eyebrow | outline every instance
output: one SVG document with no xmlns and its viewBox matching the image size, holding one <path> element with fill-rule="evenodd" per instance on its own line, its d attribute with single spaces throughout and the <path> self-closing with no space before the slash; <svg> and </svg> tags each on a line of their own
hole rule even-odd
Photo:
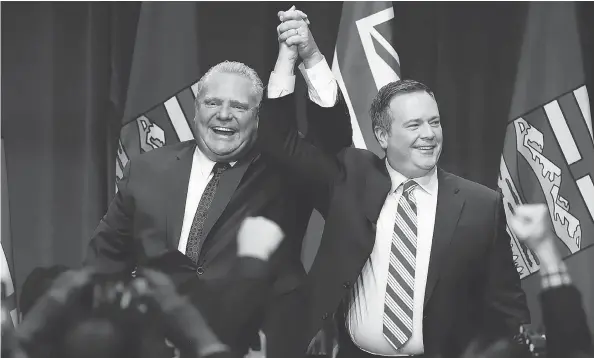
<svg viewBox="0 0 594 358">
<path fill-rule="evenodd" d="M 247 108 L 249 108 L 249 103 L 239 101 L 235 100 L 232 100 L 230 101 L 231 105 L 237 105 Z"/>
<path fill-rule="evenodd" d="M 241 106 L 247 108 L 249 108 L 249 103 L 244 102 L 235 100 L 230 100 L 230 104 L 236 106 Z M 223 102 L 224 100 L 220 98 L 216 97 L 204 97 L 204 101 L 208 101 L 215 100 L 213 101 Z"/>
<path fill-rule="evenodd" d="M 423 121 L 419 118 L 413 118 L 415 119 L 411 119 L 404 122 L 403 125 L 405 125 L 413 123 L 417 123 Z M 440 116 L 434 116 L 428 119 L 430 120 L 427 121 L 432 121 L 436 119 L 440 119 Z"/>
</svg>

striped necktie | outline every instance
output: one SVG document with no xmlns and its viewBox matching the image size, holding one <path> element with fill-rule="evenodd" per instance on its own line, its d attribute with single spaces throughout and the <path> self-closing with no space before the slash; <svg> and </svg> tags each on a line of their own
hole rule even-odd
<svg viewBox="0 0 594 358">
<path fill-rule="evenodd" d="M 417 240 L 417 207 L 413 191 L 418 184 L 413 180 L 407 180 L 403 185 L 403 191 L 399 200 L 392 239 L 389 268 L 384 307 L 383 326 L 383 333 L 387 340 L 397 349 L 401 348 L 412 335 L 413 306 Z"/>
<path fill-rule="evenodd" d="M 209 208 L 214 198 L 218 185 L 221 174 L 231 166 L 227 163 L 216 163 L 212 170 L 213 175 L 205 188 L 200 200 L 195 216 L 193 220 L 188 238 L 186 250 L 186 254 L 193 262 L 197 264 L 204 239 L 203 234 L 204 224 L 207 217 Z"/>
</svg>

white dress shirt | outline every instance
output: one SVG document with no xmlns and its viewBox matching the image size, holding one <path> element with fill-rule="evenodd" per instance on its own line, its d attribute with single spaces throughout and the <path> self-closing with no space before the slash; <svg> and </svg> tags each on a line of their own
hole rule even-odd
<svg viewBox="0 0 594 358">
<path fill-rule="evenodd" d="M 308 89 L 308 96 L 312 101 L 322 107 L 333 107 L 337 99 L 338 85 L 330 68 L 325 58 L 307 70 L 302 62 L 298 67 L 306 82 Z M 295 75 L 280 75 L 271 71 L 268 87 L 268 98 L 277 98 L 294 92 L 295 82 Z"/>
<path fill-rule="evenodd" d="M 397 172 L 386 162 L 386 166 L 392 182 L 392 188 L 385 201 L 377 221 L 375 243 L 370 258 L 366 263 L 362 272 L 363 290 L 356 284 L 357 293 L 354 304 L 348 313 L 347 328 L 354 343 L 361 349 L 369 353 L 387 356 L 403 356 L 420 354 L 424 353 L 422 321 L 425 290 L 432 242 L 437 201 L 438 184 L 436 168 L 425 176 L 414 179 L 419 185 L 413 189 L 417 205 L 417 250 L 414 287 L 412 336 L 399 350 L 395 349 L 383 335 L 383 325 L 384 305 L 392 240 L 398 204 L 403 189 L 402 185 L 408 178 Z"/>
<path fill-rule="evenodd" d="M 189 181 L 182 227 L 178 248 L 179 251 L 185 254 L 189 234 L 194 217 L 203 193 L 208 183 L 213 175 L 212 170 L 215 163 L 204 155 L 197 146 L 193 158 Z M 305 69 L 302 63 L 299 67 L 308 85 L 308 93 L 311 100 L 319 105 L 323 107 L 331 107 L 336 103 L 338 86 L 328 65 L 325 58 L 311 68 Z M 272 72 L 270 76 L 268 87 L 268 98 L 276 98 L 284 96 L 294 92 L 295 80 L 295 76 L 280 75 Z M 233 162 L 229 165 L 234 166 L 236 162 Z"/>
</svg>

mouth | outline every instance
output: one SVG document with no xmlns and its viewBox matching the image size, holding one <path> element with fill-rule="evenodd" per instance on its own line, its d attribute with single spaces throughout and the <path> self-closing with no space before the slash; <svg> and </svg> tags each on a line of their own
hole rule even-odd
<svg viewBox="0 0 594 358">
<path fill-rule="evenodd" d="M 230 137 L 237 133 L 238 132 L 236 129 L 225 127 L 217 126 L 209 128 L 214 132 L 214 133 L 220 136 L 229 137 Z"/>
<path fill-rule="evenodd" d="M 419 150 L 421 153 L 426 154 L 433 154 L 433 151 L 436 149 L 437 145 L 425 145 L 421 146 L 415 146 L 412 148 Z"/>
</svg>

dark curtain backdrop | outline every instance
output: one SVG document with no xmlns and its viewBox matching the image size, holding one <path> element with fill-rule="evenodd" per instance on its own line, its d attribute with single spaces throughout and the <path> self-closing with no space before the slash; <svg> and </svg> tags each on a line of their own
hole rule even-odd
<svg viewBox="0 0 594 358">
<path fill-rule="evenodd" d="M 140 3 L 2 3 L 2 134 L 5 144 L 11 224 L 17 287 L 21 287 L 24 280 L 34 267 L 60 264 L 79 267 L 90 235 L 105 211 L 114 191 L 115 151 L 123 110 L 140 7 Z M 436 93 L 443 118 L 445 142 L 441 163 L 447 170 L 495 188 L 527 7 L 526 3 L 426 3 L 395 2 L 394 45 L 400 56 L 403 76 L 426 82 Z M 275 28 L 277 11 L 289 8 L 292 2 L 199 3 L 200 66 L 205 70 L 225 58 L 242 61 L 254 67 L 266 82 L 274 63 L 277 49 Z M 330 64 L 340 19 L 341 2 L 317 3 L 294 3 L 308 13 L 317 42 Z M 591 49 L 593 44 L 589 21 L 594 15 L 591 4 L 579 4 L 583 41 Z M 298 79 L 297 93 L 305 93 L 303 81 Z M 296 108 L 303 123 L 303 107 L 301 103 Z M 593 87 L 592 70 L 588 69 L 590 91 Z M 591 65 L 593 59 L 591 50 L 585 55 Z M 312 250 L 303 255 L 311 257 L 316 253 Z"/>
<path fill-rule="evenodd" d="M 2 3 L 2 136 L 5 142 L 7 176 L 16 282 L 19 287 L 34 267 L 61 264 L 73 267 L 79 266 L 89 235 L 106 209 L 108 195 L 107 176 L 113 162 L 113 156 L 109 154 L 110 126 L 116 124 L 110 116 L 109 101 L 110 57 L 110 8 L 101 3 Z"/>
</svg>

